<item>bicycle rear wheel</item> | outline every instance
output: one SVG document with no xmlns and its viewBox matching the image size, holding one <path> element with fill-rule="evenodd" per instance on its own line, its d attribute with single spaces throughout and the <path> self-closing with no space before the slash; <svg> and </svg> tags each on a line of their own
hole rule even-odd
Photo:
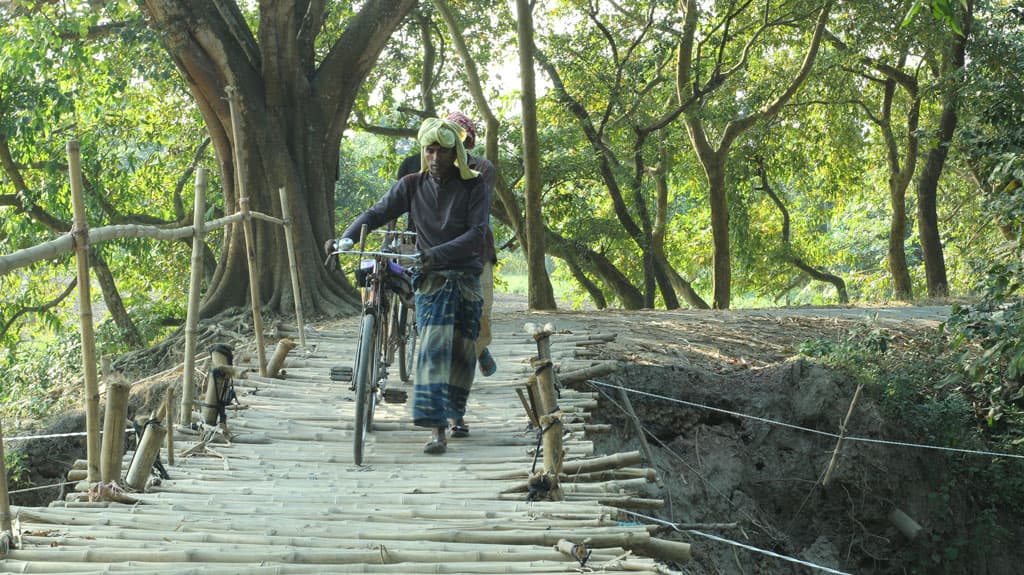
<svg viewBox="0 0 1024 575">
<path fill-rule="evenodd" d="M 368 415 L 372 418 L 374 386 L 372 380 L 374 376 L 376 362 L 375 331 L 375 315 L 365 312 L 361 319 L 359 340 L 357 345 L 354 374 L 356 392 L 353 453 L 353 460 L 356 465 L 361 465 L 366 432 L 372 424 Z"/>
<path fill-rule="evenodd" d="M 413 368 L 415 360 L 416 334 L 415 316 L 414 311 L 403 303 L 400 302 L 398 314 L 399 352 L 399 368 L 401 380 L 406 383 L 412 382 L 414 373 Z"/>
</svg>

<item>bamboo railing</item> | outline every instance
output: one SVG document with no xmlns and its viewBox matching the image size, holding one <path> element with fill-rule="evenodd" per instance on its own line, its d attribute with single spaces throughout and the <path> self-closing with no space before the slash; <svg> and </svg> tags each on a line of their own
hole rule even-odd
<svg viewBox="0 0 1024 575">
<path fill-rule="evenodd" d="M 193 225 L 176 228 L 165 228 L 143 225 L 122 225 L 106 226 L 90 230 L 87 224 L 83 191 L 79 142 L 72 140 L 67 145 L 70 183 L 74 218 L 70 234 L 6 255 L 0 255 L 0 275 L 70 252 L 75 254 L 77 271 L 78 305 L 81 331 L 86 423 L 87 479 L 90 484 L 101 481 L 100 399 L 89 271 L 89 247 L 103 242 L 125 238 L 146 238 L 167 241 L 193 238 L 187 320 L 185 328 L 184 366 L 180 399 L 179 424 L 185 427 L 191 425 L 195 400 L 195 371 L 196 339 L 203 264 L 204 234 L 231 225 L 242 224 L 248 240 L 247 248 L 252 305 L 260 371 L 265 374 L 266 362 L 262 342 L 262 321 L 259 308 L 259 289 L 257 264 L 251 238 L 251 219 L 255 218 L 284 226 L 288 247 L 298 330 L 300 334 L 304 333 L 298 277 L 290 218 L 280 219 L 250 210 L 244 188 L 240 189 L 239 211 L 231 215 L 205 222 L 205 197 L 208 177 L 206 168 L 197 169 Z M 286 190 L 279 188 L 283 214 L 290 214 Z M 112 456 L 110 463 L 112 470 L 117 457 Z"/>
</svg>

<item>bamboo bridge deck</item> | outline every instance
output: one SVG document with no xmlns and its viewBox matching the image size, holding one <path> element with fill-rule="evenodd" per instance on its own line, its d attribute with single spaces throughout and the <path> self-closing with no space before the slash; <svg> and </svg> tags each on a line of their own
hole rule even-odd
<svg viewBox="0 0 1024 575">
<path fill-rule="evenodd" d="M 653 472 L 639 467 L 639 454 L 596 457 L 585 425 L 597 398 L 564 389 L 558 405 L 571 416 L 566 426 L 563 501 L 526 502 L 526 480 L 535 464 L 537 436 L 515 391 L 533 373 L 529 361 L 537 352 L 536 342 L 516 320 L 496 317 L 493 350 L 500 369 L 492 378 L 478 378 L 469 405 L 470 438 L 450 439 L 448 452 L 438 457 L 421 453 L 428 433 L 409 424 L 409 404 L 384 404 L 377 410 L 375 430 L 368 438 L 362 467 L 352 464 L 353 394 L 346 383 L 329 380 L 330 367 L 351 364 L 357 319 L 347 319 L 309 333 L 306 346 L 290 353 L 283 379 L 255 378 L 234 380 L 243 410 L 229 411 L 228 426 L 235 439 L 228 444 L 213 444 L 188 456 L 179 455 L 196 446 L 198 437 L 176 433 L 174 464 L 166 467 L 171 478 L 131 495 L 138 503 L 90 502 L 69 498 L 41 508 L 14 508 L 17 545 L 0 562 L 2 573 L 265 574 L 348 573 L 565 573 L 590 571 L 649 573 L 674 573 L 656 558 L 666 547 L 685 545 L 654 538 L 654 527 L 640 524 L 619 507 L 650 507 Z M 576 338 L 555 334 L 551 339 L 553 356 L 572 357 Z"/>
</svg>

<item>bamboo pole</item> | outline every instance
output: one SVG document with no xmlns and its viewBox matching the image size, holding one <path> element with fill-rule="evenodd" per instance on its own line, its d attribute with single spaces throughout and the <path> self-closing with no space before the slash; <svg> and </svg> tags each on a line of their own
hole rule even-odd
<svg viewBox="0 0 1024 575">
<path fill-rule="evenodd" d="M 559 381 L 565 385 L 582 382 L 586 380 L 604 376 L 621 370 L 618 362 L 611 361 L 589 367 L 564 373 L 559 375 Z"/>
<path fill-rule="evenodd" d="M 649 557 L 653 557 L 661 560 L 670 561 L 679 564 L 687 562 L 692 558 L 692 551 L 690 543 L 671 541 L 662 539 L 652 538 L 646 542 L 635 545 L 631 549 Z"/>
<path fill-rule="evenodd" d="M 837 463 L 839 454 L 846 436 L 848 425 L 860 396 L 863 388 L 863 383 L 860 383 L 856 389 L 845 417 L 840 428 L 840 434 L 833 452 L 822 482 L 822 487 L 828 487 L 832 474 Z"/>
<path fill-rule="evenodd" d="M 246 247 L 250 293 L 259 370 L 261 376 L 266 376 L 266 355 L 263 337 L 263 325 L 260 305 L 261 301 L 258 265 L 255 242 L 252 227 L 252 214 L 249 208 L 250 199 L 245 188 L 245 177 L 241 163 L 240 149 L 243 144 L 240 113 L 238 109 L 238 94 L 234 86 L 227 86 L 227 92 L 231 118 L 233 143 L 232 147 L 234 159 L 239 211 L 243 214 L 242 223 Z"/>
<path fill-rule="evenodd" d="M 93 245 L 114 239 L 133 238 L 146 238 L 158 240 L 173 241 L 194 237 L 194 229 L 192 225 L 175 228 L 162 228 L 148 225 L 122 224 L 91 229 L 89 233 L 88 244 Z M 53 259 L 60 255 L 74 250 L 75 240 L 69 234 L 7 255 L 0 256 L 0 275 L 42 261 Z M 242 213 L 236 213 L 206 222 L 204 232 L 213 231 L 241 221 Z"/>
<path fill-rule="evenodd" d="M 280 225 L 284 225 L 284 220 L 282 219 L 267 215 L 256 211 L 251 211 L 250 216 L 254 219 L 256 219 L 274 224 Z"/>
<path fill-rule="evenodd" d="M 290 339 L 285 338 L 279 341 L 270 361 L 266 369 L 266 377 L 271 378 L 276 378 L 289 352 L 296 347 L 296 343 Z"/>
<path fill-rule="evenodd" d="M 286 188 L 283 186 L 279 188 L 279 192 L 289 264 L 296 318 L 297 328 L 299 335 L 299 345 L 305 349 L 306 345 L 303 310 L 300 285 L 300 278 L 298 270 L 297 255 L 295 250 L 293 224 L 291 217 L 291 207 L 289 203 Z"/>
<path fill-rule="evenodd" d="M 553 373 L 553 365 L 550 358 L 550 336 L 552 329 L 549 323 L 540 331 L 534 331 L 534 336 L 537 341 L 539 357 L 532 363 L 537 382 L 536 389 L 540 405 L 540 415 L 538 419 L 542 430 L 544 476 L 543 481 L 547 487 L 547 496 L 556 501 L 564 499 L 559 483 L 559 479 L 565 455 L 562 439 L 562 414 L 559 408 Z M 537 478 L 531 478 L 532 483 Z"/>
<path fill-rule="evenodd" d="M 167 407 L 167 412 L 164 421 L 168 422 L 168 427 L 170 431 L 166 435 L 166 446 L 168 465 L 174 465 L 174 438 L 173 427 L 174 415 L 175 389 L 172 383 L 167 387 L 165 404 Z"/>
<path fill-rule="evenodd" d="M 539 427 L 539 422 L 537 419 L 535 411 L 522 388 L 516 388 L 516 392 L 531 424 L 535 427 Z"/>
<path fill-rule="evenodd" d="M 81 328 L 83 370 L 85 383 L 85 404 L 87 441 L 88 481 L 92 483 L 100 479 L 99 461 L 100 457 L 99 398 L 92 306 L 91 302 L 88 247 L 88 228 L 84 203 L 79 144 L 77 140 L 70 140 L 67 144 L 72 202 L 74 217 L 71 233 L 75 240 L 75 249 L 77 265 L 77 283 L 79 299 L 79 312 Z"/>
<path fill-rule="evenodd" d="M 120 373 L 113 373 L 106 383 L 106 400 L 101 455 L 101 482 L 106 483 L 120 480 L 124 452 L 125 434 L 130 384 Z"/>
<path fill-rule="evenodd" d="M 135 456 L 132 460 L 126 479 L 126 484 L 137 491 L 141 492 L 145 490 L 146 483 L 150 475 L 152 467 L 160 451 L 166 429 L 156 421 L 147 424 Z"/>
<path fill-rule="evenodd" d="M 0 419 L 0 559 L 8 551 L 11 542 L 10 535 L 12 532 L 12 516 L 10 506 L 5 454 L 3 443 L 3 430 L 2 419 Z"/>
<path fill-rule="evenodd" d="M 199 315 L 204 254 L 204 228 L 205 198 L 208 176 L 208 168 L 200 167 L 197 171 L 194 193 L 193 236 L 188 303 L 185 332 L 184 367 L 183 366 L 181 408 L 179 416 L 179 425 L 186 428 L 191 427 L 193 406 L 195 399 L 195 383 L 194 379 L 197 330 Z"/>
<path fill-rule="evenodd" d="M 921 525 L 899 508 L 894 508 L 888 516 L 889 521 L 896 527 L 898 531 L 902 534 L 909 540 L 914 540 L 920 533 L 923 529 Z"/>
</svg>

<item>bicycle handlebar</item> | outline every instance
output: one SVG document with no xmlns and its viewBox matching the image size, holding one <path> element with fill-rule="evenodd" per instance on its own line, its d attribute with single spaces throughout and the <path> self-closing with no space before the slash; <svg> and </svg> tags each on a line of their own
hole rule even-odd
<svg viewBox="0 0 1024 575">
<path fill-rule="evenodd" d="M 332 255 L 338 254 L 366 256 L 375 256 L 392 257 L 398 259 L 405 259 L 415 261 L 420 261 L 420 253 L 410 254 L 403 254 L 395 252 L 368 251 L 352 250 L 340 250 L 332 252 Z"/>
</svg>

